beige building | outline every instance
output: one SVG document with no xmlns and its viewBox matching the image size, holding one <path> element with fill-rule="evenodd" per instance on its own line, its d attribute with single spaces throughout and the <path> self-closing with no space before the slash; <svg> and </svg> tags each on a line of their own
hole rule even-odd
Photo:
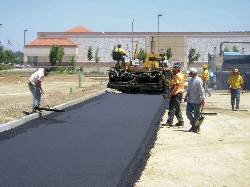
<svg viewBox="0 0 250 187">
<path fill-rule="evenodd" d="M 250 42 L 250 32 L 159 32 L 161 33 L 153 32 L 133 32 L 133 36 L 131 32 L 93 32 L 81 26 L 62 32 L 37 32 L 37 39 L 26 45 L 24 49 L 24 59 L 26 63 L 36 63 L 41 64 L 49 62 L 49 51 L 52 45 L 58 45 L 64 48 L 65 55 L 63 61 L 64 62 L 69 62 L 72 57 L 74 56 L 78 64 L 85 64 L 88 62 L 87 55 L 88 48 L 92 47 L 94 53 L 98 52 L 98 56 L 102 64 L 108 64 L 113 61 L 111 55 L 112 50 L 117 44 L 121 44 L 122 46 L 128 53 L 131 57 L 131 51 L 137 46 L 149 52 L 152 50 L 152 44 L 155 51 L 160 50 L 165 50 L 170 47 L 173 53 L 172 60 L 174 61 L 178 61 L 185 66 L 187 65 L 188 57 L 188 52 L 190 48 L 195 48 L 201 55 L 198 62 L 207 62 L 208 53 L 213 54 L 218 54 L 220 49 L 220 43 L 224 41 L 239 42 Z M 235 44 L 239 51 L 245 54 L 250 54 L 250 44 L 242 44 Z M 232 45 L 228 45 L 227 48 L 232 48 Z M 133 48 L 132 45 L 132 39 L 133 41 Z"/>
</svg>

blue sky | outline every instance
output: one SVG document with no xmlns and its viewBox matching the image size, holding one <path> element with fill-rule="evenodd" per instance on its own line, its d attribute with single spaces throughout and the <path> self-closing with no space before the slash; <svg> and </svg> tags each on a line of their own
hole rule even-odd
<svg viewBox="0 0 250 187">
<path fill-rule="evenodd" d="M 144 31 L 157 31 L 157 15 L 160 14 L 164 15 L 160 19 L 160 31 L 171 31 L 175 32 L 182 31 L 250 31 L 250 0 L 169 0 L 102 0 L 12 0 L 1 0 L 0 11 L 0 24 L 4 24 L 0 28 L 0 40 L 5 47 L 14 50 L 23 50 L 23 30 L 26 29 L 30 30 L 26 34 L 26 39 L 27 43 L 35 39 L 38 31 L 64 31 L 76 26 L 82 25 L 93 31 L 101 32 L 116 31 L 131 31 L 131 23 L 133 18 L 135 19 L 134 30 L 139 32 Z M 11 45 L 6 44 L 9 39 Z"/>
</svg>

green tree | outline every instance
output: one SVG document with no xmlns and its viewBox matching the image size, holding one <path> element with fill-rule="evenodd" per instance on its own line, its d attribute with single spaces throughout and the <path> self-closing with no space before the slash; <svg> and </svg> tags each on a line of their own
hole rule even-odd
<svg viewBox="0 0 250 187">
<path fill-rule="evenodd" d="M 146 57 L 146 53 L 141 47 L 138 54 L 138 59 L 141 61 L 145 62 Z"/>
<path fill-rule="evenodd" d="M 4 62 L 4 47 L 2 46 L 0 46 L 0 63 Z"/>
<path fill-rule="evenodd" d="M 167 48 L 169 49 L 166 49 L 165 55 L 168 61 L 172 56 L 172 52 L 171 48 Z"/>
<path fill-rule="evenodd" d="M 232 49 L 233 52 L 239 52 L 239 49 L 234 45 Z"/>
<path fill-rule="evenodd" d="M 227 47 L 226 46 L 223 50 L 223 52 L 230 52 L 230 49 Z"/>
<path fill-rule="evenodd" d="M 51 49 L 50 50 L 49 56 L 50 62 L 52 66 L 55 66 L 58 62 L 61 63 L 64 55 L 64 50 L 63 48 L 56 45 L 53 45 Z"/>
<path fill-rule="evenodd" d="M 62 61 L 62 60 L 64 56 L 64 49 L 61 47 L 59 47 L 57 55 L 58 61 L 61 65 Z"/>
<path fill-rule="evenodd" d="M 15 55 L 13 51 L 9 50 L 4 50 L 3 55 L 4 59 L 4 63 L 14 63 L 15 61 L 16 56 Z"/>
<path fill-rule="evenodd" d="M 197 62 L 200 57 L 200 53 L 195 51 L 197 50 L 193 48 L 191 48 L 189 49 L 188 58 L 188 63 L 190 64 L 194 64 L 192 63 Z"/>
<path fill-rule="evenodd" d="M 95 60 L 95 63 L 99 63 L 100 61 L 99 53 L 99 49 L 97 48 L 95 52 L 95 58 L 94 56 Z"/>
<path fill-rule="evenodd" d="M 87 56 L 89 63 L 93 58 L 93 52 L 92 47 L 89 47 L 88 49 Z"/>
</svg>

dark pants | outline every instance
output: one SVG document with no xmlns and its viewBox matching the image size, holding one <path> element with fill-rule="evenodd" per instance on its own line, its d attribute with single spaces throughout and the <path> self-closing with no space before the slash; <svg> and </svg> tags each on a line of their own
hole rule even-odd
<svg viewBox="0 0 250 187">
<path fill-rule="evenodd" d="M 178 120 L 179 121 L 183 121 L 182 113 L 180 108 L 180 104 L 182 99 L 182 94 L 180 94 L 180 93 L 176 95 L 171 97 L 170 99 L 169 106 L 168 118 L 167 122 L 172 123 L 173 123 L 173 121 L 175 115 Z"/>
<path fill-rule="evenodd" d="M 231 104 L 233 109 L 235 105 L 235 100 L 236 102 L 236 109 L 239 109 L 240 97 L 241 89 L 230 89 L 231 93 Z"/>
<path fill-rule="evenodd" d="M 187 103 L 186 112 L 187 118 L 188 118 L 193 129 L 195 128 L 195 125 L 200 116 L 200 109 L 201 105 L 200 104 L 192 103 Z M 193 113 L 194 111 L 194 115 Z"/>
</svg>

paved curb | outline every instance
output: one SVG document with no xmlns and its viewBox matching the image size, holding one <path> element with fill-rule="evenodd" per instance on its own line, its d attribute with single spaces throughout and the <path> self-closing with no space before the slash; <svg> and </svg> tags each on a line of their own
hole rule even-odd
<svg viewBox="0 0 250 187">
<path fill-rule="evenodd" d="M 35 119 L 39 118 L 39 114 L 37 113 L 32 114 L 28 115 L 16 120 L 1 124 L 0 125 L 0 133 L 4 131 L 6 131 L 17 127 Z M 61 104 L 57 106 L 55 106 L 55 108 L 60 109 L 64 109 L 75 105 L 80 103 L 84 103 L 101 95 L 105 93 L 106 90 L 104 90 L 97 93 L 91 94 L 78 99 Z M 43 113 L 42 111 L 42 116 L 45 116 L 55 112 L 51 111 L 44 111 Z"/>
</svg>

